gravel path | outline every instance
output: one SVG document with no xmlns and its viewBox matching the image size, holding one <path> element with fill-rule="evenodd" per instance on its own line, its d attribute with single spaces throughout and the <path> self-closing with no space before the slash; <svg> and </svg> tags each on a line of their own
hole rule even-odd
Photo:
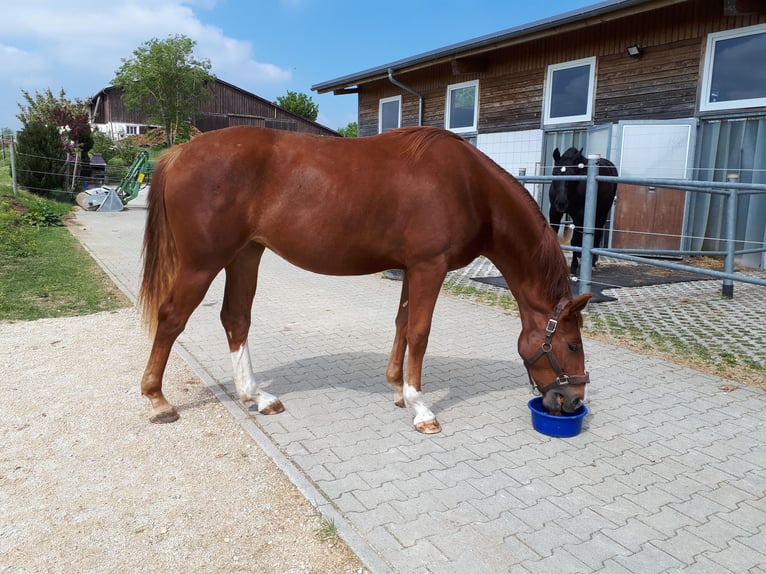
<svg viewBox="0 0 766 574">
<path fill-rule="evenodd" d="M 364 573 L 363 565 L 342 541 L 323 542 L 317 534 L 323 522 L 317 511 L 242 429 L 178 356 L 172 354 L 165 380 L 170 396 L 187 398 L 176 403 L 183 416 L 175 425 L 149 425 L 147 419 L 148 405 L 137 388 L 150 346 L 135 309 L 128 308 L 117 312 L 30 322 L 0 322 L 0 572 L 171 572 Z"/>
</svg>

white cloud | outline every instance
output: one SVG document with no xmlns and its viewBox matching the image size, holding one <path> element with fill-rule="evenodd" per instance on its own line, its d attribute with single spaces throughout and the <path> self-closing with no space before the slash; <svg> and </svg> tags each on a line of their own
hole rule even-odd
<svg viewBox="0 0 766 574">
<path fill-rule="evenodd" d="M 204 24 L 193 10 L 214 7 L 215 0 L 111 0 L 107 3 L 81 0 L 28 0 L 14 4 L 14 10 L 3 10 L 3 24 L 0 28 L 0 78 L 12 94 L 0 95 L 0 125 L 7 125 L 9 118 L 14 116 L 21 88 L 32 92 L 50 87 L 55 93 L 64 85 L 69 97 L 87 97 L 107 85 L 120 65 L 121 58 L 130 58 L 134 50 L 151 38 L 163 39 L 176 34 L 188 36 L 196 42 L 195 55 L 211 60 L 213 73 L 222 79 L 251 90 L 257 90 L 260 85 L 286 83 L 293 77 L 291 71 L 274 64 L 257 60 L 250 42 L 226 36 L 220 28 Z"/>
</svg>

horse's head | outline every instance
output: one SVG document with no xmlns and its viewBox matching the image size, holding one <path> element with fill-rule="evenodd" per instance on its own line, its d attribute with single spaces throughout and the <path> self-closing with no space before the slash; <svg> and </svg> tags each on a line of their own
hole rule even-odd
<svg viewBox="0 0 766 574">
<path fill-rule="evenodd" d="M 558 148 L 553 151 L 554 167 L 552 173 L 555 176 L 562 176 L 585 175 L 587 167 L 587 161 L 582 153 L 582 148 L 579 149 L 571 147 L 561 155 Z M 569 191 L 577 188 L 579 182 L 555 180 L 551 185 L 549 195 L 551 206 L 560 213 L 567 213 L 569 206 Z"/>
<path fill-rule="evenodd" d="M 585 361 L 582 340 L 580 331 L 582 323 L 581 312 L 591 297 L 590 293 L 581 295 L 575 299 L 564 298 L 556 306 L 546 323 L 525 328 L 519 340 L 519 351 L 524 361 L 533 388 L 543 396 L 543 405 L 550 413 L 574 413 L 583 403 L 586 396 L 586 385 L 589 381 L 589 376 L 585 369 Z"/>
</svg>

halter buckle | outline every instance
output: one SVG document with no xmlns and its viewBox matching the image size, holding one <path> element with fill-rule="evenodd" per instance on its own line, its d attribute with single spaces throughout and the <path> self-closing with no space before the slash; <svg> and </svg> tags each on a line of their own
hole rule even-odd
<svg viewBox="0 0 766 574">
<path fill-rule="evenodd" d="M 552 335 L 555 333 L 557 326 L 558 322 L 556 319 L 550 318 L 552 319 L 549 319 L 545 330 L 548 335 Z"/>
</svg>

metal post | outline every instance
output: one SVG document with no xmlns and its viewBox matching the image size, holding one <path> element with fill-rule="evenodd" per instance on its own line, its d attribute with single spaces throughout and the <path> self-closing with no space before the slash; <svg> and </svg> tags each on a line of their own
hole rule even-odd
<svg viewBox="0 0 766 574">
<path fill-rule="evenodd" d="M 728 274 L 733 274 L 735 265 L 735 241 L 737 209 L 738 197 L 736 189 L 731 188 L 726 203 L 726 223 L 725 230 L 726 252 L 724 263 L 724 272 Z M 733 298 L 734 290 L 733 279 L 724 279 L 722 286 L 722 296 L 729 299 Z M 731 183 L 736 183 L 739 178 L 738 174 L 727 174 L 727 180 Z"/>
<path fill-rule="evenodd" d="M 586 191 L 584 210 L 582 250 L 580 256 L 579 294 L 585 293 L 591 290 L 592 268 L 592 262 L 593 260 L 592 251 L 594 244 L 595 221 L 597 198 L 597 192 L 598 184 L 596 177 L 599 172 L 599 163 L 600 155 L 596 154 L 588 155 Z"/>
<path fill-rule="evenodd" d="M 16 141 L 12 140 L 10 146 L 10 155 L 11 169 L 12 185 L 13 193 L 17 195 L 17 180 L 16 175 L 15 152 L 15 142 Z"/>
</svg>

